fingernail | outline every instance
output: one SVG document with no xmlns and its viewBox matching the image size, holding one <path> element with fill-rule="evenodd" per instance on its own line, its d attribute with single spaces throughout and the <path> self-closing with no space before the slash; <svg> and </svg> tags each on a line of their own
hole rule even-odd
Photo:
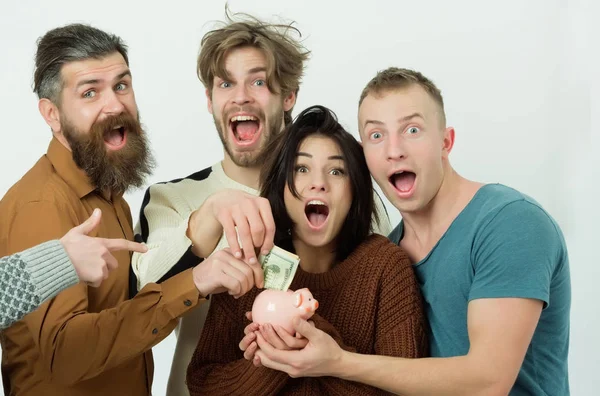
<svg viewBox="0 0 600 396">
<path fill-rule="evenodd" d="M 270 251 L 265 249 L 265 250 L 262 251 L 263 256 L 264 255 L 268 255 Z"/>
<path fill-rule="evenodd" d="M 255 264 L 257 262 L 256 258 L 252 257 L 251 259 L 250 257 L 249 263 L 251 264 Z"/>
<path fill-rule="evenodd" d="M 237 251 L 235 254 L 236 259 L 237 258 L 240 258 L 241 256 L 241 252 Z"/>
</svg>

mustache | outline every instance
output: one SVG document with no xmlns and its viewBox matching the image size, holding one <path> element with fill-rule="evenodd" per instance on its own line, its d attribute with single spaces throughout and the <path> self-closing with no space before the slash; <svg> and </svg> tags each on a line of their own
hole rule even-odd
<svg viewBox="0 0 600 396">
<path fill-rule="evenodd" d="M 139 136 L 143 133 L 139 119 L 133 118 L 129 113 L 122 113 L 117 115 L 109 116 L 102 120 L 96 122 L 90 127 L 91 136 L 102 137 L 107 133 L 118 127 L 120 127 L 129 132 Z"/>
<path fill-rule="evenodd" d="M 223 112 L 223 122 L 224 120 L 227 124 L 231 118 L 233 114 L 238 113 L 247 113 L 256 115 L 260 120 L 266 120 L 264 111 L 259 108 L 255 108 L 251 106 L 241 106 L 236 109 L 229 109 Z"/>
</svg>

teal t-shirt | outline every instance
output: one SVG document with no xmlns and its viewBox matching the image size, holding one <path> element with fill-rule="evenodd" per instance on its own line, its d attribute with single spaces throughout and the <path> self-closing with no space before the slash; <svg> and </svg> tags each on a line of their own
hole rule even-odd
<svg viewBox="0 0 600 396">
<path fill-rule="evenodd" d="M 568 368 L 569 322 L 571 295 L 569 265 L 566 245 L 560 227 L 535 200 L 511 188 L 497 184 L 489 184 L 480 188 L 471 201 L 457 217 L 429 254 L 414 266 L 424 299 L 426 312 L 430 325 L 430 350 L 433 357 L 446 357 L 466 355 L 469 349 L 467 325 L 467 309 L 469 301 L 484 298 L 506 298 L 510 297 L 538 299 L 544 302 L 544 308 L 513 389 L 510 395 L 569 395 Z M 395 243 L 399 243 L 403 235 L 402 221 L 388 236 Z"/>
</svg>

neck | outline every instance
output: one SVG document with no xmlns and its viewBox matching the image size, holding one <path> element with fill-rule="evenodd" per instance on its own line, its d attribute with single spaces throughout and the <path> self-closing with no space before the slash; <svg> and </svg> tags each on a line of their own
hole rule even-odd
<svg viewBox="0 0 600 396">
<path fill-rule="evenodd" d="M 258 190 L 259 188 L 260 166 L 250 167 L 244 167 L 236 165 L 227 153 L 225 153 L 222 163 L 223 170 L 226 175 L 233 180 L 248 187 Z"/>
<path fill-rule="evenodd" d="M 422 245 L 426 245 L 437 242 L 446 231 L 453 221 L 468 204 L 482 184 L 468 180 L 461 176 L 448 165 L 448 170 L 437 193 L 427 206 L 418 211 L 401 213 L 404 223 L 404 234 L 411 239 L 418 241 Z"/>
<path fill-rule="evenodd" d="M 300 258 L 300 267 L 305 271 L 311 273 L 323 273 L 329 271 L 335 263 L 335 244 L 331 243 L 325 246 L 320 247 L 316 247 L 308 245 L 298 239 L 294 239 L 293 243 L 296 253 Z"/>
</svg>

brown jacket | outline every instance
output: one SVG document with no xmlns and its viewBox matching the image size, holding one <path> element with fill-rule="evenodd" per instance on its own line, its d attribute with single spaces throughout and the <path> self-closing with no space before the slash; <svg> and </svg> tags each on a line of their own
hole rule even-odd
<svg viewBox="0 0 600 396">
<path fill-rule="evenodd" d="M 0 334 L 2 350 L 2 373 L 6 395 L 148 395 L 151 391 L 153 368 L 151 348 L 167 336 L 176 326 L 178 317 L 203 302 L 193 282 L 190 269 L 159 285 L 150 283 L 134 298 L 128 301 L 130 253 L 126 251 L 112 252 L 119 265 L 97 289 L 81 283 L 62 292 L 22 320 Z M 109 201 L 96 191 L 84 173 L 74 163 L 70 152 L 58 140 L 52 139 L 47 152 L 22 179 L 13 186 L 0 202 L 0 256 L 5 256 L 62 236 L 70 229 L 86 220 L 95 208 L 102 209 L 102 222 L 90 236 L 133 239 L 131 212 L 125 200 L 119 196 Z"/>
</svg>

